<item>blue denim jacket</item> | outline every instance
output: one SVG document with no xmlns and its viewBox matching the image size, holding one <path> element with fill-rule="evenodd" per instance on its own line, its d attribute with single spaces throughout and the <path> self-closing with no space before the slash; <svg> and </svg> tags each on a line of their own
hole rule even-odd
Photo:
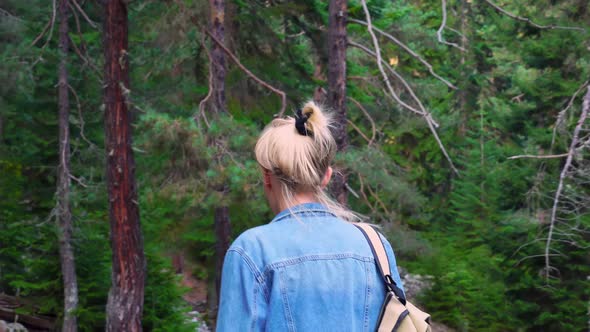
<svg viewBox="0 0 590 332">
<path fill-rule="evenodd" d="M 376 267 L 371 250 L 364 236 L 356 227 L 335 217 L 323 205 L 316 203 L 306 203 L 281 212 L 268 224 L 253 228 L 239 235 L 226 254 L 222 275 L 221 295 L 217 326 L 217 332 L 234 331 L 374 331 L 385 293 L 383 281 Z M 382 237 L 389 258 L 392 275 L 397 284 L 403 289 L 391 245 Z"/>
</svg>

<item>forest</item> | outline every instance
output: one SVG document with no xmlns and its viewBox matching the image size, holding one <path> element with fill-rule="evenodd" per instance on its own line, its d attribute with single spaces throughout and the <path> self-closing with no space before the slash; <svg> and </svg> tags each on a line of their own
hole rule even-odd
<svg viewBox="0 0 590 332">
<path fill-rule="evenodd" d="M 382 228 L 407 276 L 417 276 L 427 284 L 412 297 L 444 331 L 590 331 L 590 25 L 590 10 L 588 0 L 208 0 L 1 0 L 0 15 L 0 331 L 214 331 L 223 256 L 232 240 L 248 228 L 266 223 L 274 217 L 265 200 L 253 147 L 260 132 L 273 117 L 291 115 L 306 101 L 313 99 L 335 114 L 336 125 L 333 130 L 339 150 L 334 167 L 338 170 L 329 191 L 337 199 Z"/>
</svg>

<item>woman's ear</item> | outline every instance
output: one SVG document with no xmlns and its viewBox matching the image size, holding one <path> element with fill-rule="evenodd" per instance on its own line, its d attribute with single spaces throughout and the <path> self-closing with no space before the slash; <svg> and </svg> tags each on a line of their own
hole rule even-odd
<svg viewBox="0 0 590 332">
<path fill-rule="evenodd" d="M 333 171 L 331 167 L 329 166 L 325 174 L 323 180 L 322 178 L 321 187 L 324 188 L 328 185 L 328 184 L 331 178 Z"/>
<path fill-rule="evenodd" d="M 265 169 L 263 169 L 263 183 L 265 187 L 266 188 L 271 189 L 272 187 L 271 178 L 271 174 L 269 170 Z"/>
</svg>

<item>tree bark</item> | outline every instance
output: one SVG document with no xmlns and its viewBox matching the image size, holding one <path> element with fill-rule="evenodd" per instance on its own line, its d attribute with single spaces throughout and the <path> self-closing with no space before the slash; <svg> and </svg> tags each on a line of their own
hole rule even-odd
<svg viewBox="0 0 590 332">
<path fill-rule="evenodd" d="M 74 254 L 71 242 L 72 232 L 72 217 L 70 203 L 70 166 L 69 100 L 68 73 L 67 67 L 69 47 L 68 6 L 68 0 L 60 0 L 58 13 L 59 17 L 59 44 L 60 60 L 58 70 L 58 90 L 59 156 L 57 194 L 57 212 L 59 247 L 60 259 L 64 292 L 64 313 L 62 331 L 67 332 L 77 331 L 77 321 L 75 312 L 78 304 L 78 292 Z"/>
<path fill-rule="evenodd" d="M 214 215 L 214 229 L 216 237 L 215 274 L 215 291 L 217 302 L 219 302 L 220 296 L 221 275 L 224 258 L 230 244 L 231 230 L 229 214 L 229 208 L 224 204 L 220 204 L 215 208 Z M 226 111 L 225 80 L 226 74 L 226 63 L 225 52 L 221 46 L 213 41 L 211 49 L 211 59 L 212 91 L 211 102 L 212 112 L 216 118 Z M 211 34 L 221 43 L 225 43 L 225 4 L 224 0 L 210 0 L 210 26 Z M 224 184 L 217 189 L 220 193 L 222 197 L 228 194 L 228 187 Z M 220 153 L 216 157 L 218 166 L 221 162 Z M 217 141 L 211 143 L 217 146 Z"/>
<path fill-rule="evenodd" d="M 112 283 L 108 298 L 106 327 L 106 331 L 129 331 L 138 332 L 142 331 L 141 321 L 143 308 L 145 277 L 145 263 L 135 180 L 135 166 L 132 148 L 131 115 L 127 98 L 129 93 L 128 24 L 126 2 L 122 0 L 106 0 L 105 4 L 104 33 L 105 73 L 104 103 L 105 107 L 105 143 L 107 158 L 107 185 L 109 204 L 110 236 L 112 252 Z"/>
<path fill-rule="evenodd" d="M 211 106 L 213 109 L 213 113 L 218 114 L 225 112 L 226 108 L 225 86 L 226 66 L 226 62 L 225 53 L 221 46 L 214 42 L 213 41 L 211 48 L 211 72 L 213 77 L 212 82 L 212 99 Z M 225 43 L 225 29 L 224 25 L 225 13 L 225 5 L 224 0 L 210 0 L 210 27 L 211 33 L 216 39 L 222 43 Z"/>
<path fill-rule="evenodd" d="M 329 54 L 328 67 L 328 92 L 327 103 L 329 107 L 334 113 L 335 124 L 333 130 L 333 134 L 337 144 L 338 151 L 345 151 L 348 145 L 347 129 L 346 96 L 346 57 L 347 35 L 346 27 L 347 9 L 347 0 L 331 0 L 329 4 L 328 50 Z M 341 170 L 335 174 L 330 188 L 333 196 L 342 204 L 347 205 L 346 175 L 345 170 Z"/>
</svg>

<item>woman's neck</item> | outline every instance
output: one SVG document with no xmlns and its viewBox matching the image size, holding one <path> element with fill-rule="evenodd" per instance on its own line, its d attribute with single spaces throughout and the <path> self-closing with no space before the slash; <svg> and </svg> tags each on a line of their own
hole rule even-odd
<svg viewBox="0 0 590 332">
<path fill-rule="evenodd" d="M 285 201 L 286 200 L 281 200 L 276 208 L 277 211 L 272 211 L 276 214 L 286 209 L 291 208 L 298 205 L 306 203 L 318 202 L 316 195 L 310 192 L 304 192 L 302 193 L 298 193 L 293 195 L 293 199 L 289 202 Z"/>
</svg>

